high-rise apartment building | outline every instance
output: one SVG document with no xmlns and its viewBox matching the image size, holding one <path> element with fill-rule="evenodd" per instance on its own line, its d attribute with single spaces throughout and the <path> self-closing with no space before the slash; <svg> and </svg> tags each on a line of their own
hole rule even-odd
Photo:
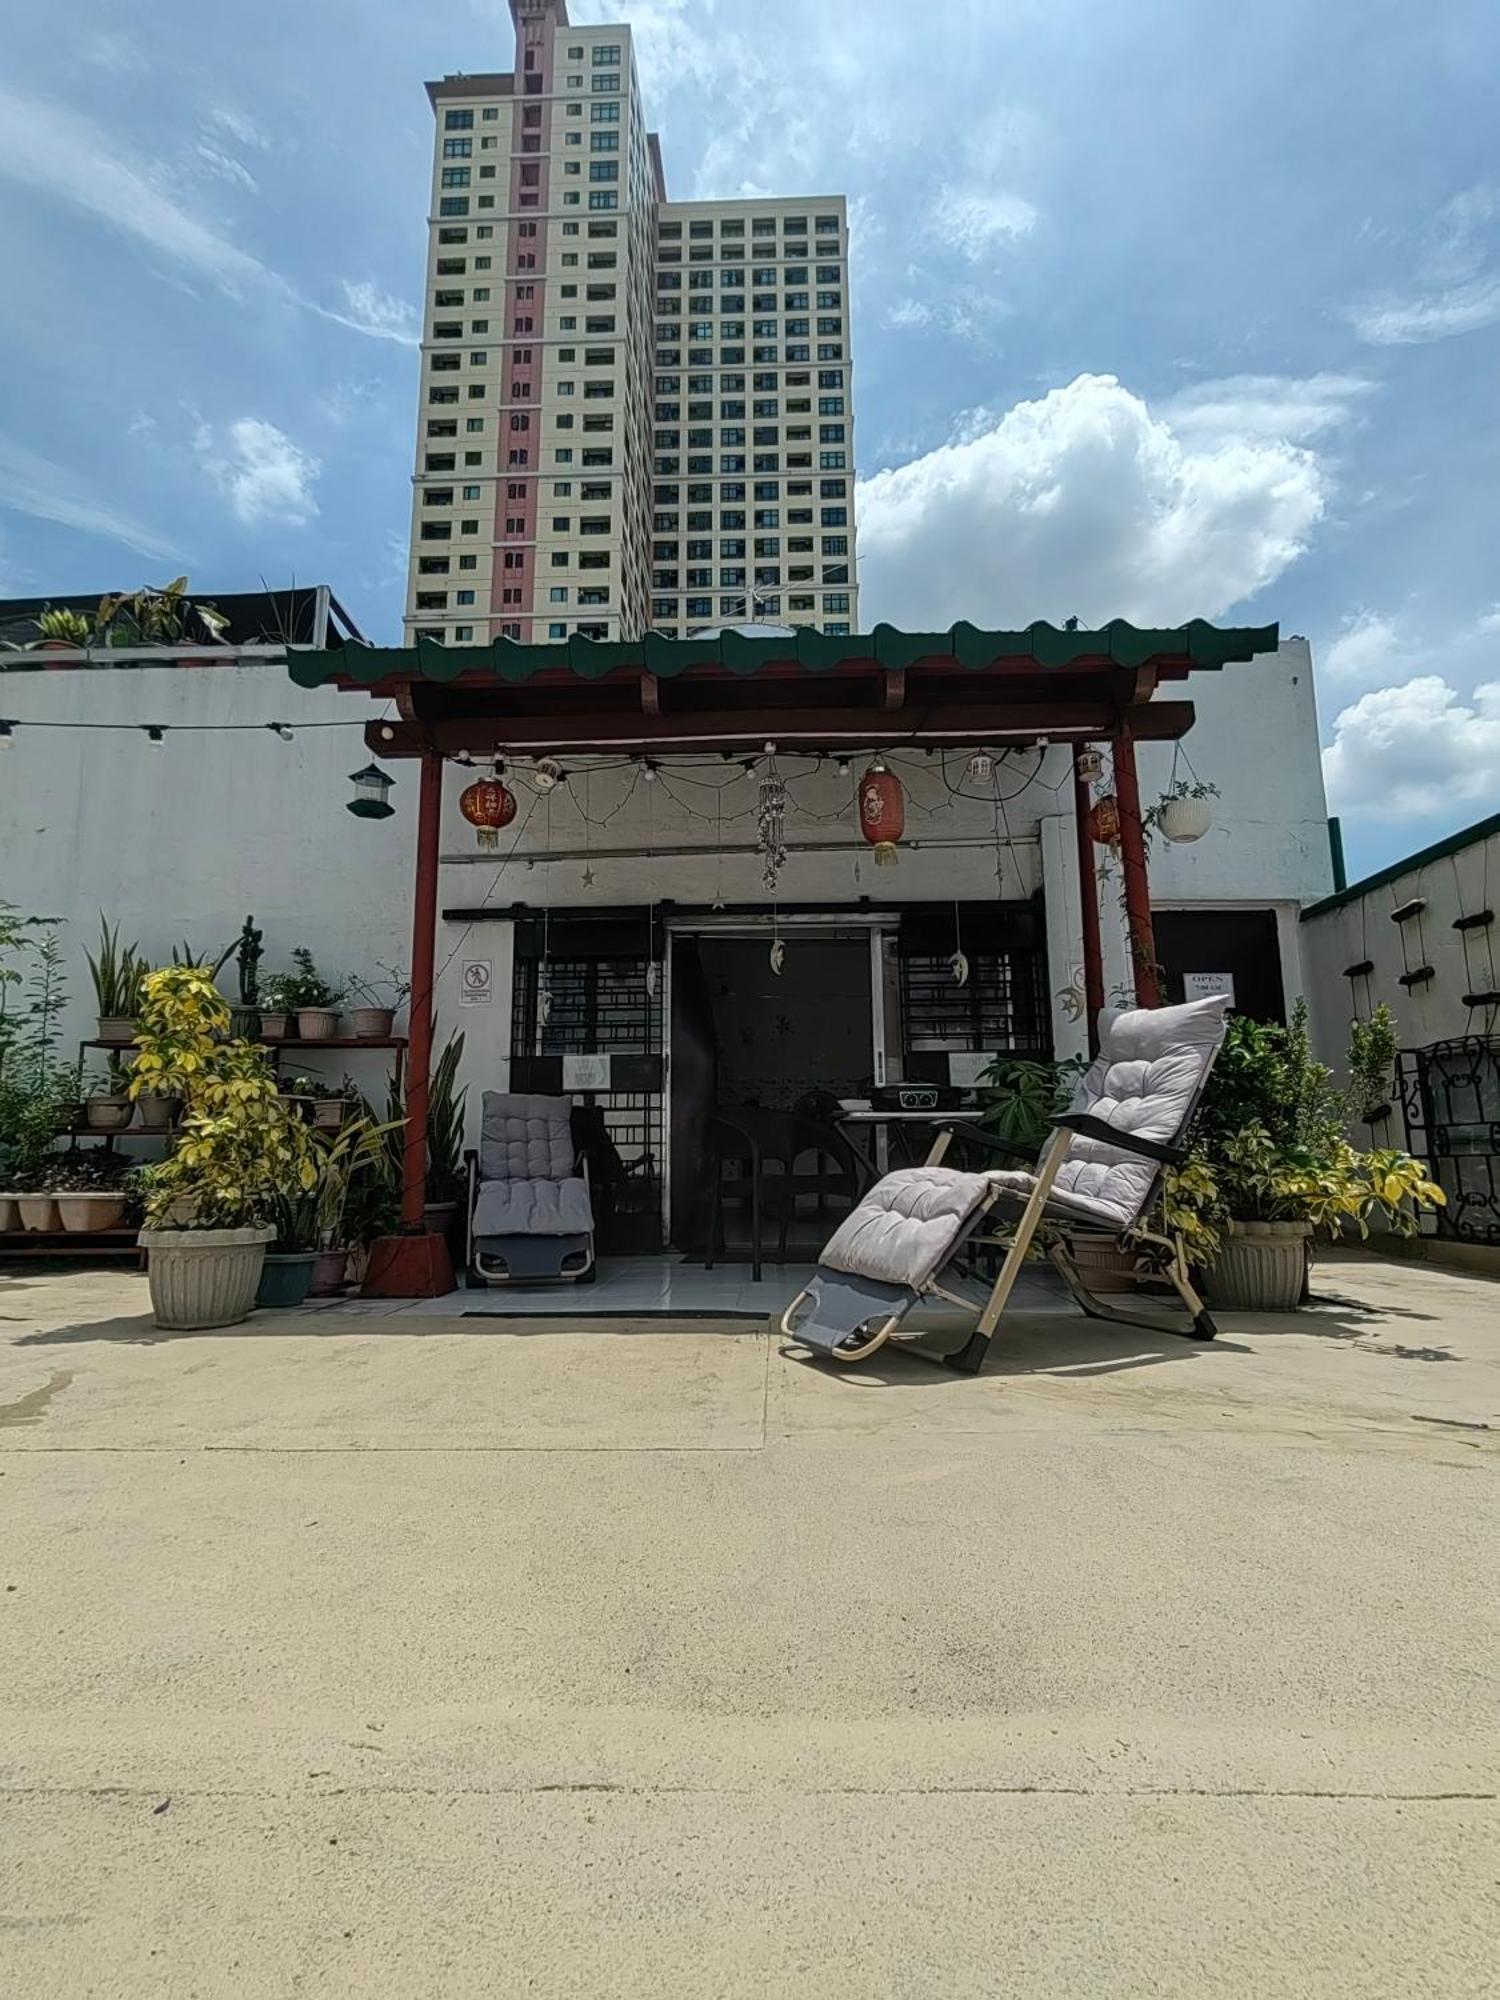
<svg viewBox="0 0 1500 2000">
<path fill-rule="evenodd" d="M 757 622 L 857 630 L 847 212 L 842 196 L 669 203 L 657 137 L 646 128 L 629 28 L 572 26 L 563 0 L 511 0 L 518 45 L 514 72 L 450 76 L 428 86 L 436 127 L 406 631 L 464 645 L 503 636 L 525 641 L 637 637 L 648 628 L 681 637 L 703 626 Z"/>
</svg>

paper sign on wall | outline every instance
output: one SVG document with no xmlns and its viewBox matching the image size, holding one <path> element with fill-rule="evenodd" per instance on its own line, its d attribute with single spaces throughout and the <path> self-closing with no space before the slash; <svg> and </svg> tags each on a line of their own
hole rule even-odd
<svg viewBox="0 0 1500 2000">
<path fill-rule="evenodd" d="M 493 972 L 492 961 L 487 960 L 465 961 L 462 967 L 459 998 L 461 1007 L 487 1004 L 492 1000 L 493 982 Z"/>
<path fill-rule="evenodd" d="M 1184 996 L 1186 1001 L 1222 996 L 1226 998 L 1232 1006 L 1235 1002 L 1235 983 L 1233 974 L 1226 972 L 1186 972 L 1184 976 Z"/>
<path fill-rule="evenodd" d="M 563 1088 L 569 1093 L 583 1091 L 607 1091 L 610 1086 L 610 1057 L 606 1054 L 565 1054 L 563 1058 Z"/>
</svg>

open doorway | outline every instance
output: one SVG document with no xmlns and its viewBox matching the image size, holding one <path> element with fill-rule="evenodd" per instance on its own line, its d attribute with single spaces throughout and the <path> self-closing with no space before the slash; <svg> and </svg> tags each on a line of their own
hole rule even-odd
<svg viewBox="0 0 1500 2000">
<path fill-rule="evenodd" d="M 772 965 L 773 937 L 769 923 L 737 931 L 678 933 L 673 940 L 671 987 L 671 1241 L 681 1249 L 700 1252 L 710 1241 L 718 1167 L 714 1124 L 739 1112 L 757 1114 L 738 1123 L 764 1130 L 792 1117 L 830 1124 L 840 1098 L 868 1096 L 875 1073 L 875 1031 L 870 930 L 816 926 L 783 933 L 779 973 Z M 826 1236 L 826 1204 L 811 1200 L 793 1205 L 809 1214 Z"/>
</svg>

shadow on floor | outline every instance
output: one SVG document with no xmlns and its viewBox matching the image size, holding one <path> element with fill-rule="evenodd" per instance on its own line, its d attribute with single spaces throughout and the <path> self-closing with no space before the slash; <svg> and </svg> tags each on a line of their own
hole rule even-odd
<svg viewBox="0 0 1500 2000">
<path fill-rule="evenodd" d="M 408 1339 L 560 1335 L 572 1334 L 648 1336 L 699 1333 L 746 1336 L 763 1332 L 768 1324 L 767 1315 L 677 1314 L 669 1318 L 646 1311 L 567 1315 L 464 1316 L 459 1310 L 452 1316 L 384 1314 L 377 1311 L 357 1315 L 260 1313 L 232 1326 L 195 1330 L 162 1329 L 146 1314 L 37 1330 L 19 1337 L 9 1345 L 26 1349 L 101 1343 L 147 1346 L 193 1340 L 248 1341 L 291 1338 L 321 1340 L 397 1337 Z"/>
</svg>

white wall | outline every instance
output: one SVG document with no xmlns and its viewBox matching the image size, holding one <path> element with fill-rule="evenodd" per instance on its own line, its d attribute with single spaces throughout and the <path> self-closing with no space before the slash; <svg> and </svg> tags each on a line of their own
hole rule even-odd
<svg viewBox="0 0 1500 2000">
<path fill-rule="evenodd" d="M 95 941 L 99 911 L 162 960 L 179 937 L 218 949 L 252 911 L 267 937 L 263 971 L 286 966 L 292 946 L 306 943 L 330 978 L 408 963 L 416 767 L 393 764 L 395 817 L 374 823 L 347 814 L 348 774 L 368 760 L 359 726 L 300 730 L 289 744 L 260 727 L 233 734 L 190 733 L 188 724 L 364 722 L 380 712 L 366 695 L 298 691 L 278 666 L 7 674 L 0 688 L 0 713 L 10 719 L 168 724 L 160 750 L 135 733 L 18 728 L 0 763 L 0 895 L 25 910 L 65 916 L 75 1035 L 88 1033 L 93 1007 L 82 950 Z M 466 774 L 448 771 L 440 900 L 444 906 L 608 907 L 671 898 L 681 903 L 765 904 L 759 859 L 747 853 L 716 861 L 718 784 L 729 778 L 721 830 L 727 844 L 754 839 L 754 786 L 731 764 L 704 757 L 691 769 L 669 763 L 654 787 L 619 768 L 572 780 L 548 806 L 537 801 L 509 860 L 475 862 L 475 837 L 455 806 Z M 1052 900 L 1049 985 L 1060 994 L 1078 963 L 1069 755 L 1058 749 L 1005 762 L 998 873 L 993 803 L 951 797 L 938 759 L 897 754 L 908 796 L 907 845 L 896 868 L 879 870 L 854 836 L 851 777 L 784 759 L 791 787 L 788 840 L 849 840 L 847 853 L 792 853 L 780 883 L 784 902 L 951 900 L 1028 896 L 1044 885 Z M 1295 905 L 1331 888 L 1308 647 L 1294 639 L 1277 654 L 1163 690 L 1195 700 L 1200 718 L 1186 746 L 1198 775 L 1220 787 L 1212 832 L 1189 848 L 1155 844 L 1152 889 L 1160 903 Z M 444 1029 L 461 1024 L 468 1035 L 465 1075 L 478 1086 L 503 1082 L 511 1026 L 509 924 L 439 925 L 437 1003 Z M 489 1006 L 459 1009 L 456 979 L 469 958 L 493 960 L 494 997 Z M 1148 803 L 1167 781 L 1171 749 L 1142 748 L 1142 795 Z M 1118 916 L 1106 897 L 1107 986 L 1126 979 Z M 582 886 L 583 859 L 547 862 L 537 855 L 586 845 L 580 808 L 590 816 L 592 887 Z M 1074 1047 L 1078 1030 L 1057 1005 L 1058 1048 Z M 948 778 L 964 785 L 964 758 L 948 759 Z M 675 844 L 707 850 L 671 858 L 655 850 Z M 620 860 L 598 856 L 606 845 L 640 850 Z M 962 837 L 978 843 L 958 850 L 933 843 Z M 1075 899 L 1059 926 L 1058 895 Z M 518 777 L 524 811 L 534 796 Z"/>
<path fill-rule="evenodd" d="M 1314 1034 L 1322 1059 L 1336 1063 L 1343 1057 L 1350 1018 L 1365 1018 L 1382 1001 L 1391 1008 L 1402 1047 L 1420 1047 L 1462 1035 L 1500 1033 L 1500 1009 L 1466 1009 L 1465 994 L 1496 989 L 1500 957 L 1500 923 L 1465 933 L 1453 929 L 1454 919 L 1487 908 L 1500 910 L 1500 831 L 1500 826 L 1460 850 L 1405 869 L 1390 879 L 1372 878 L 1367 887 L 1359 884 L 1300 924 Z M 1426 963 L 1435 969 L 1431 982 L 1403 989 L 1399 976 Z M 1426 909 L 1405 924 L 1393 923 L 1390 912 L 1417 899 L 1426 899 Z M 1376 970 L 1366 978 L 1347 979 L 1346 967 L 1372 960 Z"/>
</svg>

